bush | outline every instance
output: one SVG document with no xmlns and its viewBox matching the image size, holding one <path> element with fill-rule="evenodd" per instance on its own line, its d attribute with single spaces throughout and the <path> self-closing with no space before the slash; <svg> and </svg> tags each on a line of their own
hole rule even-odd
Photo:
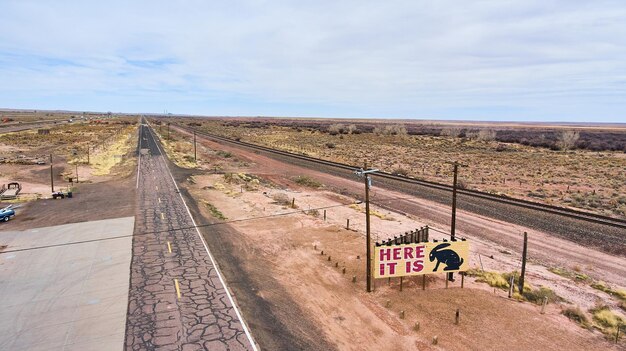
<svg viewBox="0 0 626 351">
<path fill-rule="evenodd" d="M 447 136 L 455 138 L 460 136 L 463 130 L 461 128 L 455 127 L 448 127 L 450 128 L 445 128 L 440 131 L 440 136 Z"/>
<path fill-rule="evenodd" d="M 549 268 L 548 270 L 553 273 L 558 275 L 578 281 L 586 281 L 590 279 L 589 276 L 583 273 L 570 271 L 564 268 L 560 267 L 555 267 L 553 268 Z"/>
<path fill-rule="evenodd" d="M 314 209 L 306 211 L 306 214 L 309 215 L 313 216 L 314 217 L 318 217 L 320 216 L 320 212 L 316 209 Z"/>
<path fill-rule="evenodd" d="M 283 193 L 277 193 L 273 195 L 272 194 L 272 199 L 278 204 L 286 206 L 289 205 L 291 205 L 292 201 L 292 200 L 290 197 Z"/>
<path fill-rule="evenodd" d="M 400 167 L 393 169 L 391 173 L 396 175 L 405 176 L 409 176 L 410 172 L 407 169 Z"/>
<path fill-rule="evenodd" d="M 484 141 L 491 141 L 496 139 L 497 132 L 495 130 L 487 129 L 483 129 L 478 132 L 477 137 L 476 135 L 477 140 Z"/>
<path fill-rule="evenodd" d="M 615 297 L 623 302 L 626 302 L 626 291 L 624 290 L 617 289 L 613 289 L 605 284 L 604 282 L 599 281 L 591 284 L 591 287 L 598 290 L 602 291 L 610 295 Z"/>
<path fill-rule="evenodd" d="M 233 156 L 231 152 L 223 151 L 221 150 L 216 153 L 216 154 L 221 157 L 226 158 L 231 158 Z"/>
<path fill-rule="evenodd" d="M 405 126 L 400 124 L 395 124 L 397 125 L 387 125 L 383 127 L 378 127 L 378 126 L 374 128 L 373 133 L 377 135 L 391 135 L 406 136 L 407 134 L 407 130 Z"/>
<path fill-rule="evenodd" d="M 570 130 L 566 130 L 561 133 L 558 138 L 557 144 L 560 149 L 567 150 L 573 148 L 580 137 L 580 133 L 576 131 Z"/>
<path fill-rule="evenodd" d="M 574 307 L 569 307 L 562 312 L 566 317 L 582 326 L 583 327 L 588 328 L 589 326 L 589 321 L 584 312 L 578 307 L 572 308 Z"/>
<path fill-rule="evenodd" d="M 603 327 L 608 328 L 614 328 L 625 323 L 624 319 L 612 312 L 608 306 L 600 306 L 591 310 L 593 316 L 593 320 Z"/>
<path fill-rule="evenodd" d="M 211 213 L 212 216 L 218 219 L 223 220 L 227 220 L 227 217 L 212 204 L 206 201 L 202 200 L 202 201 Z"/>
<path fill-rule="evenodd" d="M 540 287 L 539 289 L 532 290 L 523 292 L 522 295 L 527 301 L 532 302 L 538 304 L 542 304 L 544 299 L 544 298 L 548 297 L 548 301 L 553 302 L 562 300 L 562 298 L 558 296 L 555 292 L 548 288 L 544 287 Z"/>
<path fill-rule="evenodd" d="M 294 182 L 300 185 L 309 187 L 314 188 L 318 188 L 322 187 L 322 183 L 319 182 L 307 176 L 298 176 L 294 178 Z"/>
<path fill-rule="evenodd" d="M 328 129 L 327 129 L 330 135 L 336 135 L 341 133 L 342 134 L 346 132 L 347 131 L 346 127 L 342 124 L 333 124 L 328 127 Z"/>
<path fill-rule="evenodd" d="M 496 272 L 481 271 L 476 269 L 470 269 L 465 273 L 469 276 L 473 276 L 477 277 L 476 282 L 485 282 L 490 286 L 506 290 L 509 288 L 509 282 L 500 274 Z"/>
<path fill-rule="evenodd" d="M 333 143 L 329 143 L 331 142 L 327 143 L 326 142 L 325 146 L 330 149 L 333 149 L 337 146 Z"/>
</svg>

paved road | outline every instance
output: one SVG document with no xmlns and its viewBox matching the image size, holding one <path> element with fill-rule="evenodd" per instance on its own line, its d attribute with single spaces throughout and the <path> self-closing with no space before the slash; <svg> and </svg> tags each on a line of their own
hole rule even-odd
<svg viewBox="0 0 626 351">
<path fill-rule="evenodd" d="M 203 240 L 196 229 L 172 230 L 176 228 L 192 227 L 194 223 L 166 165 L 166 161 L 148 126 L 142 126 L 140 132 L 140 161 L 138 170 L 137 195 L 138 202 L 131 268 L 131 281 L 126 332 L 126 350 L 254 350 L 253 341 L 230 296 Z"/>
</svg>

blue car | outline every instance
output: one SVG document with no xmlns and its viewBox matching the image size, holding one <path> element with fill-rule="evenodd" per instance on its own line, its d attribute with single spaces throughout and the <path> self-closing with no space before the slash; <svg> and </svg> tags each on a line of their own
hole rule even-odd
<svg viewBox="0 0 626 351">
<path fill-rule="evenodd" d="M 13 206 L 9 206 L 2 209 L 0 209 L 0 221 L 6 222 L 10 219 L 15 216 L 15 212 L 11 207 Z"/>
</svg>

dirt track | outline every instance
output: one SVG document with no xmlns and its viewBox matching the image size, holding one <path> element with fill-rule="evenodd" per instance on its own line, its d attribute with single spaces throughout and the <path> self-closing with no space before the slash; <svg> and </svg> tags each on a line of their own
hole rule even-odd
<svg viewBox="0 0 626 351">
<path fill-rule="evenodd" d="M 73 198 L 59 199 L 44 199 L 26 203 L 18 210 L 15 218 L 1 226 L 2 230 L 22 230 L 41 227 L 88 221 L 133 216 L 135 207 L 134 198 L 134 179 L 127 177 L 127 178 L 99 183 L 87 184 L 78 184 Z M 0 202 L 0 208 L 5 206 Z"/>
</svg>

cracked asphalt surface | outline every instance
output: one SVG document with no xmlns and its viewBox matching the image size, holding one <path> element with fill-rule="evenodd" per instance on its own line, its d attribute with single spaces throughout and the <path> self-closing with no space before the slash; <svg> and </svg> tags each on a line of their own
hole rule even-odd
<svg viewBox="0 0 626 351">
<path fill-rule="evenodd" d="M 140 163 L 138 177 L 136 221 L 134 234 L 125 343 L 125 350 L 255 350 L 251 339 L 237 313 L 203 242 L 196 229 L 174 230 L 178 228 L 192 227 L 194 223 L 181 198 L 166 165 L 166 161 L 147 126 L 142 126 L 140 132 Z"/>
</svg>

